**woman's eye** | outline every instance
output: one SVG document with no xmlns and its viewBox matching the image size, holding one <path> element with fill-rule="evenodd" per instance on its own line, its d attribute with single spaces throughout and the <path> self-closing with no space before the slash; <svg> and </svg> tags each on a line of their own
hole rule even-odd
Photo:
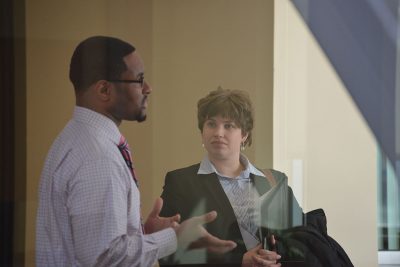
<svg viewBox="0 0 400 267">
<path fill-rule="evenodd" d="M 207 126 L 210 127 L 215 127 L 215 122 L 209 121 L 208 123 L 207 121 Z"/>
</svg>

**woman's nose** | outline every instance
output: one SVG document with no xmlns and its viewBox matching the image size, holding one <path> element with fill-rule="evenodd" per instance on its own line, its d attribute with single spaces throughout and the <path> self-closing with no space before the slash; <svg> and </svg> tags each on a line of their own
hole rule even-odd
<svg viewBox="0 0 400 267">
<path fill-rule="evenodd" d="M 224 134 L 224 128 L 221 126 L 217 126 L 215 129 L 214 135 L 218 137 L 222 137 Z"/>
</svg>

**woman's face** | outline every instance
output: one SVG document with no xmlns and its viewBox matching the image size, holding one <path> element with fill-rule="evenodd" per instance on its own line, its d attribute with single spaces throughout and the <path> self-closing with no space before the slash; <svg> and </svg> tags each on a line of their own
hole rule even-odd
<svg viewBox="0 0 400 267">
<path fill-rule="evenodd" d="M 219 160 L 223 160 L 228 159 L 235 158 L 239 159 L 241 143 L 245 141 L 247 137 L 247 134 L 243 136 L 241 128 L 232 120 L 219 115 L 210 118 L 206 120 L 203 126 L 202 135 L 202 139 L 204 146 L 208 153 L 210 159 Z"/>
</svg>

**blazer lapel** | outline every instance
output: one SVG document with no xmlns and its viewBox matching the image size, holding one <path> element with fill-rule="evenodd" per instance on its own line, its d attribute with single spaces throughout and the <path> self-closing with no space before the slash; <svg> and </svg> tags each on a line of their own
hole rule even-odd
<svg viewBox="0 0 400 267">
<path fill-rule="evenodd" d="M 253 179 L 254 183 L 255 188 L 256 186 L 257 192 L 258 192 L 260 196 L 264 194 L 270 190 L 271 188 L 271 186 L 269 182 L 266 177 L 254 175 L 255 174 L 251 174 L 251 179 Z"/>
<path fill-rule="evenodd" d="M 236 219 L 235 215 L 228 198 L 225 193 L 224 190 L 221 185 L 216 174 L 212 172 L 212 174 L 203 175 L 199 175 L 199 179 L 202 179 L 203 185 L 204 183 L 205 191 L 203 192 L 207 192 L 207 193 L 209 197 L 210 198 L 208 202 L 211 203 L 215 203 L 216 209 L 220 211 L 224 211 L 224 214 L 220 214 L 217 216 L 229 216 L 230 219 L 234 218 L 235 219 Z"/>
<path fill-rule="evenodd" d="M 201 182 L 204 186 L 204 192 L 207 199 L 208 207 L 218 212 L 217 219 L 213 222 L 205 226 L 214 235 L 220 238 L 235 241 L 239 246 L 234 250 L 237 254 L 239 250 L 241 254 L 246 251 L 242 236 L 239 227 L 234 211 L 226 194 L 215 173 L 211 174 L 203 175 L 198 175 L 202 182 Z"/>
</svg>

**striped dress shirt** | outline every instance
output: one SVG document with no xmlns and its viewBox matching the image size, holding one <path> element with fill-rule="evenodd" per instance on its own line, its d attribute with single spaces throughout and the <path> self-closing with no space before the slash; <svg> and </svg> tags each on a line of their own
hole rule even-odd
<svg viewBox="0 0 400 267">
<path fill-rule="evenodd" d="M 171 228 L 147 235 L 142 234 L 140 216 L 140 194 L 132 178 L 131 173 L 122 156 L 117 146 L 121 136 L 118 128 L 112 120 L 94 111 L 80 107 L 76 107 L 72 118 L 54 142 L 48 154 L 41 177 L 39 192 L 39 206 L 37 215 L 36 238 L 36 263 L 37 267 L 46 266 L 138 266 L 142 267 L 153 266 L 157 259 L 173 253 L 176 249 L 177 243 L 175 231 Z"/>
</svg>

